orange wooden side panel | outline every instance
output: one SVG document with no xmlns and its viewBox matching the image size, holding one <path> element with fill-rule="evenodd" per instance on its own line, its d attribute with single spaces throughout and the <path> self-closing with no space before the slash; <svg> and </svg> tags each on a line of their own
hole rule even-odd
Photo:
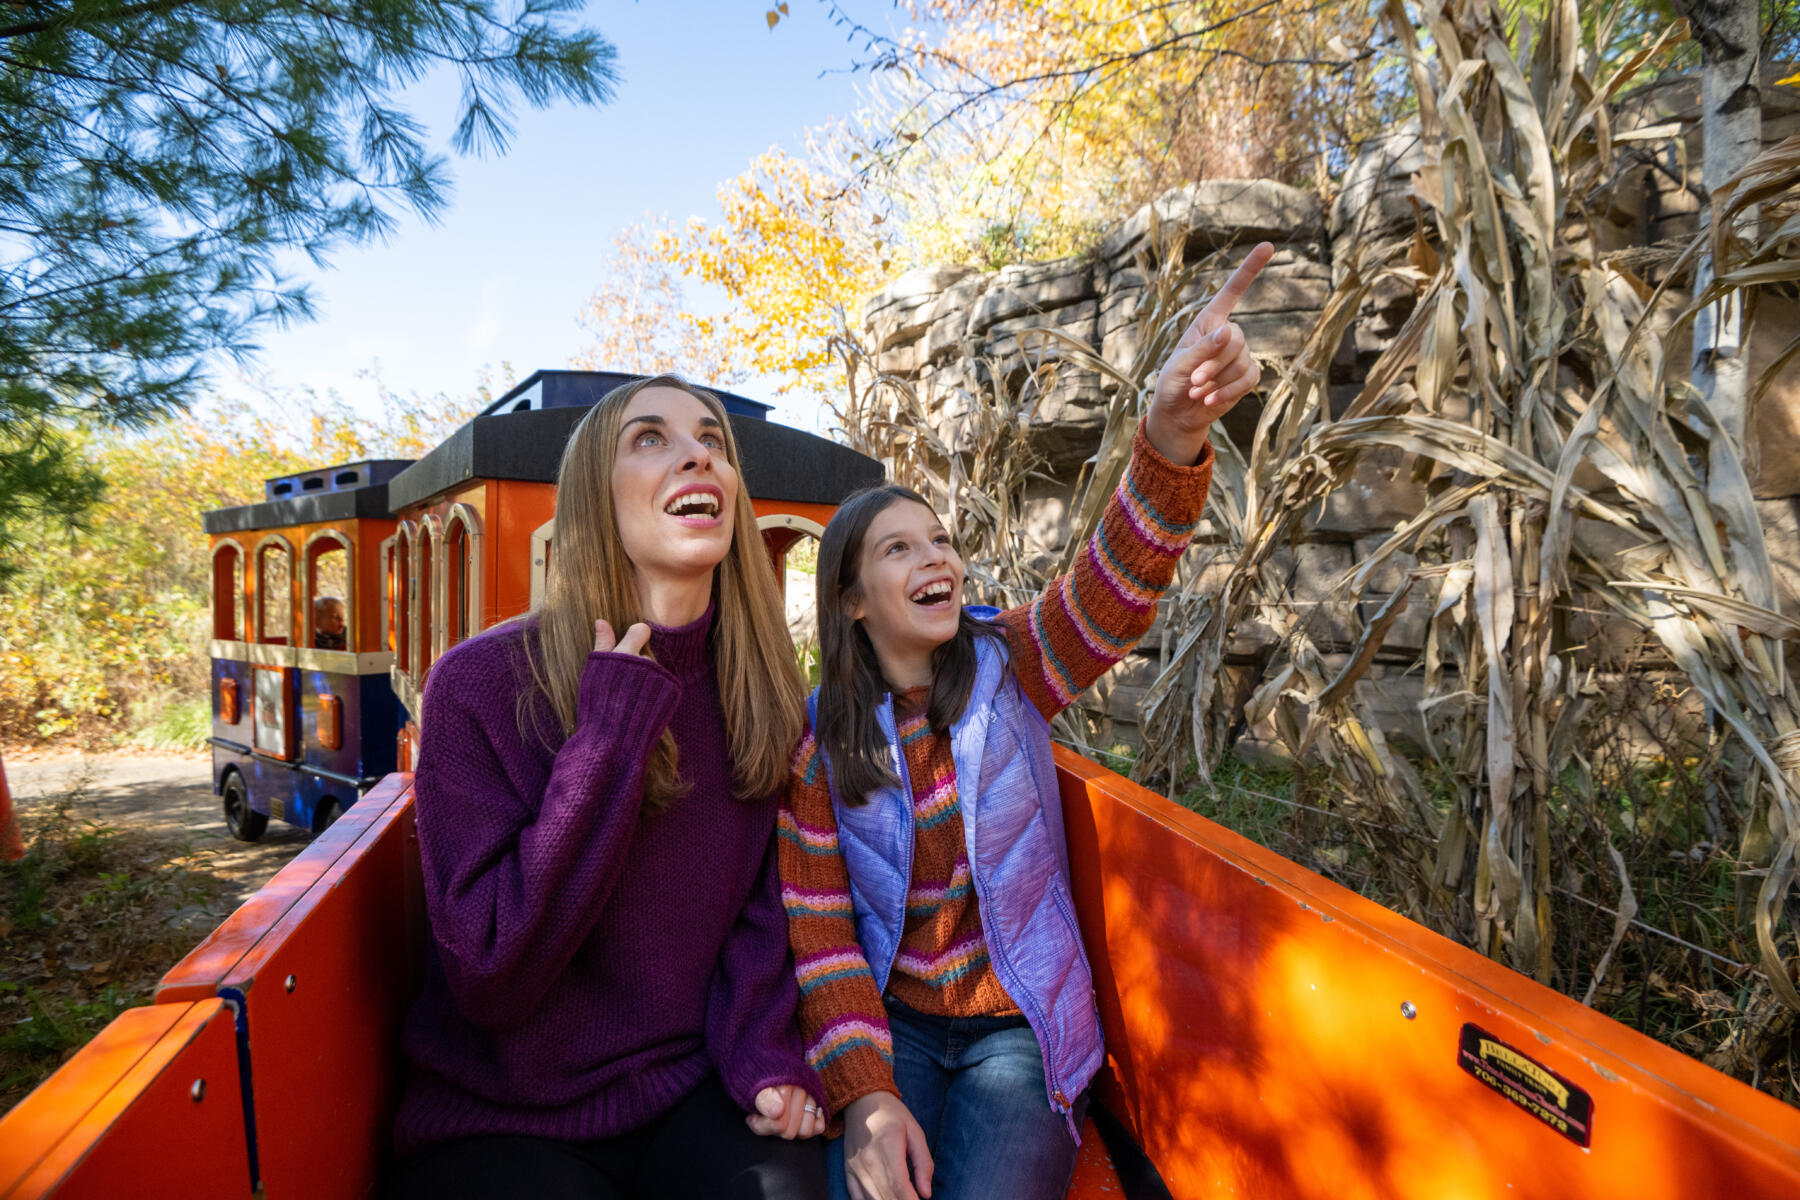
<svg viewBox="0 0 1800 1200">
<path fill-rule="evenodd" d="M 529 607 L 532 564 L 530 551 L 532 534 L 554 516 L 556 488 L 555 484 L 488 480 L 488 537 L 493 540 L 484 548 L 486 563 L 484 627 L 520 614 Z"/>
<path fill-rule="evenodd" d="M 147 1006 L 126 1011 L 0 1121 L 0 1198 L 18 1200 L 132 1197 L 136 1200 L 247 1200 L 252 1192 L 232 1014 L 222 1002 L 212 999 L 192 1004 Z"/>
<path fill-rule="evenodd" d="M 381 615 L 384 574 L 380 550 L 381 543 L 395 532 L 397 521 L 383 518 L 364 518 L 357 521 L 346 521 L 339 525 L 354 541 L 355 596 L 351 618 L 354 625 L 349 648 L 358 652 L 373 653 L 383 651 Z M 306 614 L 299 613 L 302 628 Z"/>
<path fill-rule="evenodd" d="M 1800 1113 L 1354 894 L 1069 752 L 1057 750 L 1078 905 L 1107 1032 L 1110 1074 L 1102 1099 L 1131 1127 L 1177 1198 L 1241 1195 L 1281 1200 L 1539 1200 L 1628 1196 L 1638 1200 L 1791 1198 L 1800 1186 Z M 1593 1103 L 1591 1148 L 1582 1149 L 1458 1067 L 1459 1033 L 1469 1021 L 1590 1093 Z"/>
<path fill-rule="evenodd" d="M 799 516 L 816 524 L 822 528 L 828 524 L 837 507 L 836 505 L 793 501 L 761 500 L 753 498 L 752 507 L 755 514 L 759 519 L 771 516 L 788 515 Z"/>
<path fill-rule="evenodd" d="M 262 1191 L 271 1200 L 306 1200 L 374 1194 L 400 1084 L 397 1065 L 400 1025 L 418 987 L 426 934 L 411 795 L 408 789 L 383 808 L 355 843 L 218 983 L 221 993 L 241 997 L 249 1056 L 256 1155 Z"/>
<path fill-rule="evenodd" d="M 215 995 L 221 982 L 256 948 L 388 808 L 410 792 L 411 775 L 395 774 L 388 776 L 314 840 L 171 969 L 158 984 L 154 997 L 158 1004 L 206 999 Z"/>
</svg>

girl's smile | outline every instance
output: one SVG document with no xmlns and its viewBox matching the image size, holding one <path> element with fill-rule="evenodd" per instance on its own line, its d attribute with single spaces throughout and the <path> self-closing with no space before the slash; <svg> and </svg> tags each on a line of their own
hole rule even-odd
<svg viewBox="0 0 1800 1200">
<path fill-rule="evenodd" d="M 957 635 L 965 570 L 948 533 L 928 506 L 905 501 L 889 505 L 872 520 L 864 540 L 850 616 L 862 622 L 892 687 L 905 688 L 929 682 L 931 653 Z"/>
</svg>

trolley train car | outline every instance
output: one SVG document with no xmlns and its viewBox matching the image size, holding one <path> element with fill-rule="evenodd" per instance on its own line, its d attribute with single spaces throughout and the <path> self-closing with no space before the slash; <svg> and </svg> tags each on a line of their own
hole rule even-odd
<svg viewBox="0 0 1800 1200">
<path fill-rule="evenodd" d="M 416 730 L 411 724 L 429 667 L 450 645 L 525 610 L 539 594 L 552 543 L 556 469 L 569 432 L 594 401 L 635 376 L 606 372 L 537 371 L 419 460 L 350 463 L 266 481 L 266 502 L 206 513 L 213 558 L 213 782 L 232 836 L 256 841 L 272 816 L 320 832 L 390 771 L 410 769 Z M 780 579 L 784 554 L 800 537 L 819 534 L 839 497 L 881 479 L 878 465 L 832 442 L 765 420 L 770 406 L 729 393 L 718 393 L 733 421 L 747 487 Z"/>
<path fill-rule="evenodd" d="M 376 617 L 381 586 L 375 549 L 396 527 L 387 501 L 389 482 L 411 464 L 403 460 L 380 460 L 346 464 L 266 481 L 264 503 L 207 512 L 203 526 L 211 538 L 213 636 L 211 643 L 213 781 L 232 835 L 242 840 L 258 840 L 271 816 L 322 831 L 395 766 L 394 732 L 401 717 L 390 682 L 386 633 Z"/>
<path fill-rule="evenodd" d="M 587 405 L 626 376 L 548 371 L 531 377 L 415 464 L 359 464 L 270 481 L 267 503 L 208 517 L 215 541 L 215 752 L 221 791 L 242 780 L 247 809 L 322 827 L 339 804 L 343 814 L 162 979 L 151 1004 L 127 1010 L 0 1122 L 0 1198 L 167 1197 L 189 1200 L 332 1200 L 373 1196 L 383 1170 L 400 1080 L 399 1027 L 419 985 L 426 935 L 410 782 L 418 695 L 433 661 L 451 644 L 528 606 L 554 549 L 554 473 L 564 440 Z M 1368 1200 L 1790 1200 L 1800 1188 L 1800 1113 L 1151 793 L 1065 748 L 1055 757 L 1077 915 L 1092 967 L 1107 1047 L 1071 1196 Z M 763 418 L 762 406 L 730 397 L 744 475 L 773 557 L 822 525 L 846 491 L 880 477 L 876 463 Z M 320 647 L 311 608 L 332 587 L 344 593 L 345 647 Z"/>
</svg>

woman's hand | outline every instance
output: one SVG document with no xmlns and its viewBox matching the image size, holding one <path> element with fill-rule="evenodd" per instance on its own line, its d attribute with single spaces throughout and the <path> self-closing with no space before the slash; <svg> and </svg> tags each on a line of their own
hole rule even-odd
<svg viewBox="0 0 1800 1200">
<path fill-rule="evenodd" d="M 641 655 L 647 645 L 650 635 L 650 627 L 641 621 L 630 626 L 622 639 L 616 639 L 610 624 L 601 618 L 594 621 L 595 640 L 594 652 L 613 652 L 632 655 Z"/>
<path fill-rule="evenodd" d="M 1258 385 L 1261 370 L 1246 344 L 1242 328 L 1229 320 L 1231 311 L 1275 252 L 1267 241 L 1256 246 L 1209 304 L 1196 317 L 1162 368 L 1145 426 L 1146 436 L 1159 453 L 1174 464 L 1187 465 L 1197 462 L 1204 450 L 1210 425 Z"/>
<path fill-rule="evenodd" d="M 824 1132 L 826 1121 L 824 1115 L 805 1089 L 796 1084 L 762 1088 L 755 1098 L 756 1111 L 745 1118 L 753 1132 L 765 1136 L 778 1136 L 788 1140 L 813 1137 Z"/>
<path fill-rule="evenodd" d="M 914 1200 L 930 1196 L 933 1164 L 924 1132 L 900 1098 L 889 1092 L 877 1091 L 853 1101 L 845 1111 L 845 1165 L 848 1189 L 852 1200 Z"/>
</svg>

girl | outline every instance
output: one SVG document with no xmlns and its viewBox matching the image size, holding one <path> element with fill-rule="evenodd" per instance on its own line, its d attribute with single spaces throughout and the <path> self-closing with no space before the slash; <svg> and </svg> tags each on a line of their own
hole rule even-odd
<svg viewBox="0 0 1800 1200">
<path fill-rule="evenodd" d="M 818 585 L 822 673 L 779 822 L 779 855 L 808 1053 L 845 1136 L 831 1144 L 827 1168 L 835 1194 L 858 1200 L 1062 1198 L 1072 1177 L 1087 1085 L 1103 1059 L 1101 1032 L 1071 897 L 1048 722 L 1145 634 L 1203 509 L 1211 468 L 1208 426 L 1255 386 L 1260 372 L 1229 312 L 1274 251 L 1266 243 L 1256 248 L 1184 336 L 1162 371 L 1124 478 L 1078 565 L 1031 603 L 986 622 L 960 606 L 964 569 L 939 519 L 917 494 L 893 484 L 864 492 L 840 507 L 821 538 Z"/>
<path fill-rule="evenodd" d="M 739 476 L 729 421 L 717 398 L 666 375 L 613 390 L 575 427 L 562 458 L 546 599 L 534 612 L 452 647 L 433 668 L 423 701 L 423 742 L 415 779 L 417 828 L 431 936 L 426 983 L 402 1038 L 411 1069 L 397 1120 L 398 1194 L 405 1197 L 823 1197 L 825 1186 L 819 1144 L 794 1141 L 821 1132 L 816 1078 L 803 1059 L 772 843 L 777 801 L 803 721 L 803 692 L 772 572 Z"/>
</svg>

